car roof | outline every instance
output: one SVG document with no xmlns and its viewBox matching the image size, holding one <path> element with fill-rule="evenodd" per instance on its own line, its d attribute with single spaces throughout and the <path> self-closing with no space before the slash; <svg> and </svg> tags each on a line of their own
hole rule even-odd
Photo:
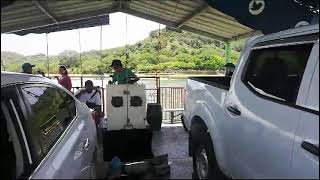
<svg viewBox="0 0 320 180">
<path fill-rule="evenodd" d="M 48 78 L 44 77 L 43 77 L 40 75 L 27 74 L 23 73 L 19 73 L 11 72 L 1 71 L 1 86 L 6 86 L 11 84 L 24 83 L 37 82 L 48 83 L 57 85 L 58 83 Z"/>
<path fill-rule="evenodd" d="M 261 36 L 257 36 L 253 38 L 253 43 L 257 43 L 267 41 L 281 39 L 292 37 L 305 35 L 319 33 L 319 24 L 314 24 L 316 25 L 312 25 L 297 27 L 290 29 L 267 35 Z"/>
</svg>

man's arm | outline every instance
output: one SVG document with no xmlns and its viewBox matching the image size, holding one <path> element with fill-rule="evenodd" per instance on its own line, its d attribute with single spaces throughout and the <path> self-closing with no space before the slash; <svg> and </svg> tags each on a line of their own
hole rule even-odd
<svg viewBox="0 0 320 180">
<path fill-rule="evenodd" d="M 95 105 L 94 110 L 95 111 L 100 114 L 101 114 L 101 105 Z"/>
<path fill-rule="evenodd" d="M 128 77 L 129 81 L 133 82 L 133 83 L 138 81 L 139 79 L 129 68 L 128 70 Z"/>
<path fill-rule="evenodd" d="M 38 70 L 37 73 L 43 75 L 41 76 L 45 77 L 45 75 L 44 71 L 40 70 Z"/>
<path fill-rule="evenodd" d="M 115 84 L 116 80 L 117 82 L 117 78 L 115 74 L 114 72 L 112 75 L 109 76 L 113 79 L 110 81 L 108 81 L 112 83 L 110 84 Z"/>
<path fill-rule="evenodd" d="M 78 99 L 79 99 L 81 95 L 86 91 L 84 90 L 79 90 L 81 91 L 74 96 Z"/>
<path fill-rule="evenodd" d="M 130 76 L 128 77 L 133 77 L 138 78 L 129 68 L 129 72 Z"/>
<path fill-rule="evenodd" d="M 101 106 L 102 102 L 101 104 L 101 98 L 100 94 L 101 94 L 99 90 L 96 91 L 98 91 L 95 96 L 94 99 L 95 97 L 94 101 L 95 99 L 95 105 L 94 110 L 99 113 L 99 117 L 101 114 Z"/>
</svg>

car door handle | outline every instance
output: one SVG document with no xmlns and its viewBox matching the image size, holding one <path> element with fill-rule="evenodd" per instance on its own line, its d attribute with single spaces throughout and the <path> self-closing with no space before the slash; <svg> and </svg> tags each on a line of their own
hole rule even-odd
<svg viewBox="0 0 320 180">
<path fill-rule="evenodd" d="M 241 111 L 237 108 L 239 107 L 230 106 L 227 106 L 227 110 L 233 114 L 238 116 L 241 115 Z"/>
<path fill-rule="evenodd" d="M 83 145 L 83 149 L 81 150 L 87 150 L 90 144 L 89 139 L 90 138 L 86 138 L 84 141 Z"/>
<path fill-rule="evenodd" d="M 316 145 L 306 141 L 303 141 L 301 145 L 302 148 L 311 153 L 317 156 L 319 156 L 319 146 Z"/>
</svg>

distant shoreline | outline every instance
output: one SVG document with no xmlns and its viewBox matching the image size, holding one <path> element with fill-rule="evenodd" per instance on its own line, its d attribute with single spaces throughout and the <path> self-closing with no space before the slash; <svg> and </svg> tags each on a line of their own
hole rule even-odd
<svg viewBox="0 0 320 180">
<path fill-rule="evenodd" d="M 225 74 L 218 72 L 211 72 L 210 74 L 208 73 L 157 73 L 158 77 L 168 79 L 186 79 L 190 77 L 209 76 L 220 76 Z M 137 76 L 142 78 L 147 77 L 156 77 L 156 74 L 154 73 L 138 73 Z M 83 74 L 82 77 L 87 78 L 100 78 L 101 76 L 101 75 L 87 74 Z M 81 76 L 81 74 L 70 74 L 68 75 L 72 78 L 80 78 Z M 106 74 L 102 75 L 105 78 L 109 78 L 111 74 Z M 59 75 L 57 74 L 51 74 L 48 76 L 53 77 Z"/>
</svg>

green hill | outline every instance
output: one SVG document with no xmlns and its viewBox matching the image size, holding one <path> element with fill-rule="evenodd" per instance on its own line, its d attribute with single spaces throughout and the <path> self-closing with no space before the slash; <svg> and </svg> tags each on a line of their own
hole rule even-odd
<svg viewBox="0 0 320 180">
<path fill-rule="evenodd" d="M 128 53 L 127 60 L 127 66 L 140 72 L 157 72 L 200 70 L 216 70 L 223 67 L 225 63 L 224 59 L 224 44 L 219 41 L 208 38 L 187 32 L 177 32 L 164 29 L 160 31 L 160 44 L 157 30 L 150 33 L 149 37 L 132 45 L 103 50 L 102 52 L 98 51 L 90 51 L 81 53 L 82 69 L 82 74 L 98 74 L 111 72 L 109 66 L 112 60 L 116 58 L 126 62 L 126 52 Z M 46 71 L 47 67 L 47 57 L 43 54 L 39 54 L 31 56 L 24 56 L 20 54 L 12 52 L 1 52 L 1 58 L 7 71 L 13 71 L 17 72 L 21 71 L 21 64 L 24 62 L 29 62 L 36 65 L 36 70 L 39 69 Z M 78 52 L 66 50 L 58 55 L 49 57 L 50 67 L 50 73 L 57 73 L 57 65 L 62 64 L 67 66 L 71 74 L 81 74 L 81 67 L 80 56 Z M 233 62 L 236 63 L 244 42 L 243 40 L 233 43 L 231 57 Z"/>
</svg>

